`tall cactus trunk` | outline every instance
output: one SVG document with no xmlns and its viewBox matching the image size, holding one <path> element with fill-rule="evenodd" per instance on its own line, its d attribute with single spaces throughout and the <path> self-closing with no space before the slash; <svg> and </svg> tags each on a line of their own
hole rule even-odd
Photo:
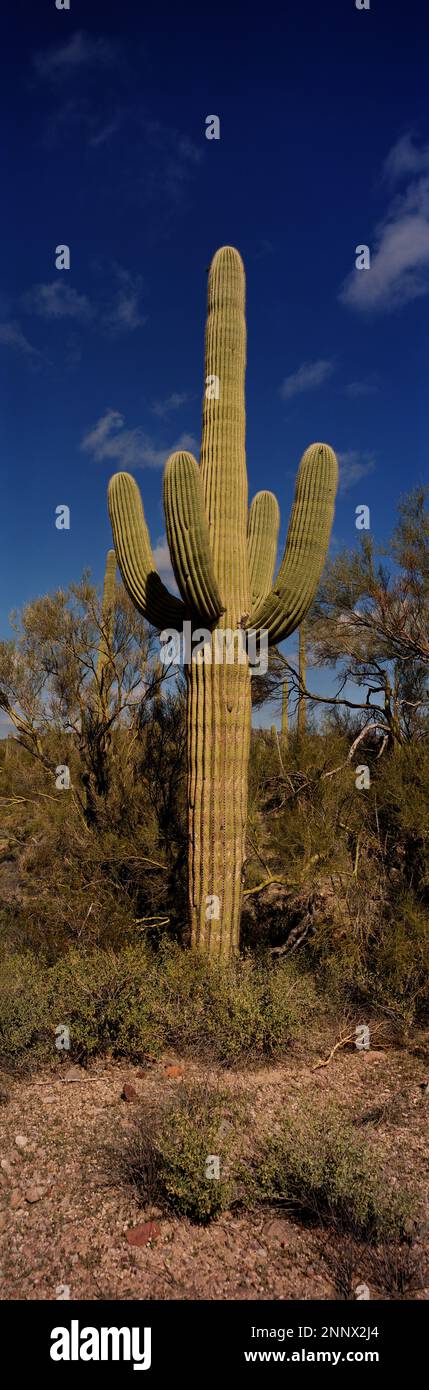
<svg viewBox="0 0 429 1390">
<path fill-rule="evenodd" d="M 251 718 L 250 676 L 247 658 L 239 663 L 237 646 L 230 654 L 234 661 L 226 662 L 225 642 L 217 645 L 212 635 L 212 661 L 190 662 L 188 681 L 188 765 L 189 897 L 192 943 L 207 949 L 211 955 L 229 957 L 238 947 L 245 837 Z M 219 630 L 239 631 L 250 610 L 247 538 L 248 494 L 245 447 L 245 400 L 244 389 L 246 358 L 245 283 L 241 260 L 233 248 L 226 248 L 213 259 L 209 284 L 205 347 L 205 385 L 200 466 L 214 567 L 226 607 L 217 624 Z M 210 385 L 217 379 L 219 386 L 218 398 Z"/>
<path fill-rule="evenodd" d="M 228 958 L 238 950 L 242 887 L 242 869 L 245 853 L 251 714 L 250 678 L 248 664 L 217 664 L 191 662 L 188 671 L 187 741 L 189 858 L 188 863 L 189 905 L 192 944 L 208 951 L 212 957 Z"/>
</svg>

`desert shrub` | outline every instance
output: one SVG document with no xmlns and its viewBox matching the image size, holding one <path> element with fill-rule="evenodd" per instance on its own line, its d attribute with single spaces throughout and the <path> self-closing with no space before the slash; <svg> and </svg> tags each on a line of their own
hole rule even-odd
<svg viewBox="0 0 429 1390">
<path fill-rule="evenodd" d="M 198 1083 L 180 1083 L 172 1097 L 162 1106 L 144 1104 L 124 1150 L 116 1152 L 113 1165 L 122 1177 L 137 1189 L 140 1200 L 186 1217 L 196 1223 L 207 1224 L 230 1206 L 234 1191 L 234 1128 L 231 1122 L 232 1111 L 237 1119 L 238 1104 L 220 1090 Z M 208 1156 L 219 1159 L 219 1176 L 208 1177 Z"/>
<path fill-rule="evenodd" d="M 150 1046 L 152 1051 L 162 1044 L 162 1035 L 154 1038 L 153 1021 L 148 1007 L 150 995 L 145 989 L 147 953 L 143 946 L 118 953 L 98 950 L 86 951 L 71 950 L 65 957 L 50 967 L 28 955 L 5 956 L 2 964 L 0 988 L 0 1053 L 5 1060 L 21 1062 L 39 1060 L 53 1061 L 57 1055 L 55 1047 L 55 1029 L 62 1023 L 70 1029 L 70 1056 L 83 1062 L 110 1049 L 116 1055 L 141 1056 Z"/>
<path fill-rule="evenodd" d="M 223 1064 L 237 1064 L 262 1057 L 280 1057 L 317 1005 L 313 982 L 298 973 L 291 962 L 262 966 L 246 960 L 228 968 L 212 966 L 197 953 L 185 951 L 170 941 L 157 952 L 145 941 L 118 951 L 74 948 L 50 966 L 29 955 L 5 955 L 0 980 L 0 1055 L 13 1060 L 42 1056 L 51 1061 L 55 1056 L 55 1029 L 61 1022 L 70 1028 L 72 1057 L 81 1061 L 110 1052 L 137 1060 L 148 1052 L 158 1054 L 165 1046 Z"/>
<path fill-rule="evenodd" d="M 321 986 L 338 1006 L 345 1001 L 353 1006 L 363 1005 L 392 1017 L 408 1032 L 415 1023 L 422 1022 L 429 1016 L 429 910 L 410 893 L 397 897 L 395 908 L 390 911 L 376 895 L 376 885 L 371 883 L 365 896 L 362 885 L 351 893 L 348 900 L 352 920 L 347 928 L 331 921 L 318 921 L 314 936 L 305 949 L 310 970 L 312 959 L 319 969 Z"/>
<path fill-rule="evenodd" d="M 342 1234 L 341 1239 L 332 1242 L 332 1230 L 327 1230 L 322 1236 L 322 1257 L 333 1282 L 338 1297 L 345 1301 L 356 1301 L 356 1286 L 366 1280 L 366 1266 L 368 1262 L 369 1247 L 365 1247 L 365 1255 L 363 1259 L 362 1243 L 348 1233 Z"/>
<path fill-rule="evenodd" d="M 61 1011 L 61 1020 L 70 1027 L 72 1053 L 80 1060 L 86 1061 L 91 1057 L 111 1051 L 114 1056 L 142 1057 L 148 1050 L 156 1054 L 161 1048 L 164 1040 L 162 1026 L 155 1030 L 152 1004 L 153 964 L 150 951 L 143 946 L 126 948 L 120 953 L 97 951 L 85 954 L 75 951 L 71 952 L 50 971 L 49 992 L 49 1005 L 51 1010 Z"/>
<path fill-rule="evenodd" d="M 106 750 L 108 772 L 104 796 L 86 790 L 85 760 L 68 732 L 59 729 L 44 736 L 43 752 L 53 766 L 67 762 L 71 776 L 70 790 L 57 790 L 51 772 L 13 739 L 4 750 L 0 745 L 0 935 L 14 949 L 30 949 L 43 954 L 50 965 L 74 945 L 114 947 L 136 940 L 136 924 L 159 917 L 174 939 L 183 931 L 186 897 L 186 840 L 183 781 L 183 710 L 180 695 L 169 695 L 157 703 L 154 719 L 154 702 L 146 699 L 135 715 L 136 729 L 122 727 L 112 730 Z"/>
<path fill-rule="evenodd" d="M 289 1117 L 284 1121 L 281 1131 L 268 1140 L 248 1175 L 244 1174 L 244 1180 L 249 1196 L 258 1202 L 280 1203 L 301 1218 L 335 1227 L 358 1238 L 374 1241 L 384 1238 L 405 1238 L 413 1228 L 413 1199 L 408 1193 L 386 1190 L 386 1180 L 370 1151 L 356 1136 L 351 1125 L 338 1107 L 330 1106 L 314 1116 L 297 1121 Z"/>
<path fill-rule="evenodd" d="M 161 953 L 159 980 L 162 1009 L 169 1044 L 228 1065 L 262 1056 L 273 1057 L 280 1055 L 316 1008 L 316 991 L 310 976 L 298 971 L 292 961 L 276 964 L 255 962 L 249 959 L 228 966 L 212 965 L 197 953 L 184 954 L 169 944 Z"/>
<path fill-rule="evenodd" d="M 46 975 L 36 958 L 30 953 L 15 955 L 6 955 L 1 962 L 0 971 L 0 1053 L 12 1061 L 21 1060 L 31 1052 L 35 1061 L 47 1055 L 52 1045 L 48 1003 Z"/>
<path fill-rule="evenodd" d="M 341 1300 L 356 1301 L 358 1286 L 365 1282 L 370 1286 L 372 1297 L 375 1289 L 392 1299 L 410 1298 L 426 1287 L 429 1274 L 427 1262 L 419 1249 L 415 1248 L 411 1238 L 406 1241 L 395 1236 L 374 1246 L 368 1245 L 347 1234 L 332 1242 L 332 1231 L 327 1230 L 322 1239 L 322 1258 L 331 1276 L 337 1295 Z"/>
<path fill-rule="evenodd" d="M 134 1128 L 124 1147 L 113 1149 L 114 1172 L 136 1187 L 140 1200 L 204 1223 L 214 1219 L 232 1204 L 244 1210 L 268 1204 L 286 1206 L 296 1219 L 317 1224 L 353 1241 L 382 1242 L 381 1250 L 394 1249 L 398 1269 L 404 1264 L 398 1254 L 401 1243 L 411 1243 L 416 1225 L 413 1194 L 397 1188 L 388 1191 L 382 1170 L 368 1148 L 358 1141 L 349 1121 L 338 1107 L 330 1106 L 305 1120 L 283 1119 L 280 1131 L 269 1137 L 252 1156 L 249 1145 L 246 1097 L 237 1097 L 202 1082 L 182 1082 L 173 1095 L 142 1106 Z M 219 1179 L 210 1178 L 205 1175 L 208 1155 L 219 1157 Z"/>
<path fill-rule="evenodd" d="M 254 788 L 259 798 L 254 811 L 254 836 L 260 837 L 261 805 L 269 833 L 267 858 L 270 874 L 279 874 L 280 886 L 246 901 L 245 938 L 253 948 L 292 942 L 301 922 L 310 924 L 299 950 L 302 962 L 321 979 L 325 993 L 340 1008 L 344 1002 L 386 1010 L 407 1028 L 429 1017 L 429 746 L 424 738 L 378 758 L 362 742 L 359 756 L 370 765 L 371 784 L 368 790 L 356 793 L 354 766 L 347 762 L 347 739 L 329 731 L 307 737 L 302 746 L 290 737 L 284 776 L 280 768 L 263 783 L 260 747 L 255 754 Z M 248 864 L 249 883 L 261 881 L 259 856 Z"/>
<path fill-rule="evenodd" d="M 371 1262 L 373 1279 L 383 1290 L 389 1298 L 397 1299 L 404 1298 L 411 1298 L 419 1291 L 427 1287 L 429 1276 L 429 1265 L 426 1257 L 419 1251 L 398 1241 L 383 1242 L 375 1251 L 371 1252 L 372 1258 Z"/>
<path fill-rule="evenodd" d="M 411 890 L 429 907 L 429 741 L 427 737 L 405 746 L 394 756 L 382 760 L 377 771 L 377 793 L 379 826 L 383 857 L 392 884 L 402 883 L 402 891 Z"/>
<path fill-rule="evenodd" d="M 381 1000 L 402 1016 L 405 1022 L 411 1024 L 416 1017 L 428 1012 L 429 1006 L 429 907 L 421 905 L 410 893 L 398 900 L 393 929 L 383 931 L 374 945 L 369 964 L 374 976 L 374 996 L 377 1001 L 379 983 Z"/>
<path fill-rule="evenodd" d="M 145 1050 L 147 1029 L 162 1042 L 231 1065 L 248 1058 L 277 1056 L 315 1009 L 315 979 L 329 1007 L 381 1010 L 407 1031 L 429 1018 L 429 749 L 425 737 L 379 759 L 361 743 L 358 754 L 370 764 L 371 788 L 358 794 L 347 756 L 354 730 L 319 729 L 298 741 L 291 732 L 283 772 L 270 733 L 254 731 L 250 767 L 249 841 L 245 887 L 256 888 L 266 872 L 279 877 L 266 890 L 245 896 L 241 940 L 245 960 L 224 970 L 170 945 L 185 940 L 185 858 L 182 713 L 180 701 L 163 700 L 161 713 L 147 706 L 130 747 L 127 730 L 117 729 L 109 752 L 114 766 L 106 813 L 91 832 L 68 793 L 54 792 L 48 772 L 16 743 L 0 751 L 0 799 L 4 827 L 0 841 L 0 939 L 6 951 L 35 955 L 50 970 L 72 951 L 72 967 L 95 997 L 79 989 L 75 1026 L 82 1058 L 111 1045 L 127 1056 Z M 102 961 L 101 979 L 111 969 L 115 981 L 94 995 L 98 969 L 90 961 L 99 948 L 112 954 L 110 966 Z M 35 1005 L 24 1031 L 26 1052 L 36 1051 Z M 273 964 L 269 948 L 294 945 L 294 954 Z M 73 785 L 80 786 L 78 751 L 69 749 Z M 119 989 L 115 959 L 128 949 L 138 954 L 124 957 L 124 975 Z M 142 980 L 140 944 L 154 946 L 156 961 L 144 955 L 146 976 Z M 60 762 L 67 755 L 51 748 Z M 103 1003 L 107 989 L 109 1017 Z M 19 1008 L 25 1008 L 25 986 Z"/>
</svg>

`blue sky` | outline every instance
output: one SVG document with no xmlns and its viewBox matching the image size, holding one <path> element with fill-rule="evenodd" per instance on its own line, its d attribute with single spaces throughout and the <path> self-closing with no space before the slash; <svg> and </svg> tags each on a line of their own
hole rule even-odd
<svg viewBox="0 0 429 1390">
<path fill-rule="evenodd" d="M 105 495 L 110 474 L 124 466 L 138 478 L 161 573 L 169 579 L 161 496 L 163 461 L 178 444 L 198 453 L 203 382 L 203 342 L 208 261 L 219 244 L 237 245 L 247 271 L 248 362 L 246 395 L 249 493 L 271 486 L 280 500 L 284 541 L 298 460 L 309 442 L 326 439 L 339 453 L 342 481 L 334 528 L 334 546 L 356 545 L 355 506 L 369 504 L 374 537 L 388 534 L 399 495 L 428 476 L 426 448 L 429 264 L 429 111 L 426 94 L 429 17 L 421 0 L 371 0 L 370 11 L 357 10 L 353 0 L 285 0 L 277 5 L 158 6 L 152 10 L 140 0 L 71 0 L 70 10 L 57 10 L 54 0 L 17 0 L 3 14 L 3 67 L 1 87 L 3 210 L 0 307 L 0 385 L 3 477 L 0 572 L 0 636 L 9 635 L 8 613 L 38 594 L 66 585 L 88 566 L 99 583 L 110 535 Z M 355 247 L 366 243 L 371 249 L 371 270 L 355 271 Z M 72 510 L 70 531 L 55 529 L 55 508 L 64 503 Z M 71 270 L 55 269 L 55 247 L 70 246 Z M 206 140 L 206 116 L 220 118 L 220 140 Z"/>
</svg>

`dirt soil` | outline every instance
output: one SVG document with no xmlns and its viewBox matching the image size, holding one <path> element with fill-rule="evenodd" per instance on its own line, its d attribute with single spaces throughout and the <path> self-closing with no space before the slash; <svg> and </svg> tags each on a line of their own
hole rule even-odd
<svg viewBox="0 0 429 1390">
<path fill-rule="evenodd" d="M 318 1052 L 295 1045 L 285 1063 L 252 1071 L 214 1073 L 171 1055 L 154 1063 L 134 1066 L 108 1060 L 95 1062 L 86 1071 L 67 1061 L 51 1075 L 48 1069 L 25 1079 L 0 1074 L 1 1165 L 0 1169 L 1 1295 L 4 1300 L 205 1299 L 274 1300 L 356 1298 L 356 1285 L 367 1283 L 370 1298 L 429 1298 L 428 1246 L 429 1234 L 429 1088 L 429 1045 L 414 1050 L 339 1050 L 326 1067 L 314 1070 L 316 1060 L 329 1052 L 333 1038 L 318 1041 Z M 227 1213 L 206 1229 L 141 1205 L 135 1191 L 113 1182 L 106 1159 L 107 1147 L 128 1133 L 138 1112 L 138 1099 L 159 1097 L 161 1091 L 202 1075 L 247 1095 L 256 1127 L 262 1115 L 265 1129 L 282 1112 L 314 1107 L 328 1097 L 347 1105 L 353 1118 L 359 1117 L 364 1138 L 378 1151 L 391 1181 L 413 1184 L 419 1195 L 421 1223 L 405 1291 L 392 1290 L 374 1269 L 368 1246 L 352 1247 L 348 1238 L 291 1220 L 279 1209 L 267 1208 L 252 1214 Z M 129 1243 L 129 1230 L 149 1220 L 154 1221 L 149 1242 L 140 1247 Z M 120 1098 L 126 1083 L 135 1089 L 137 1100 Z M 351 1259 L 350 1292 L 344 1292 Z"/>
</svg>

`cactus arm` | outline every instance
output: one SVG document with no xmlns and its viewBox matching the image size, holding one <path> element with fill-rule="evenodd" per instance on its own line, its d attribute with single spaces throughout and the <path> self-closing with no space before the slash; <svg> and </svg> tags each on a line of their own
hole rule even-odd
<svg viewBox="0 0 429 1390">
<path fill-rule="evenodd" d="M 268 595 L 273 584 L 280 519 L 279 507 L 274 494 L 268 491 L 260 491 L 253 499 L 249 513 L 247 533 L 249 568 L 249 577 L 252 607 L 256 609 Z"/>
<path fill-rule="evenodd" d="M 267 598 L 255 608 L 249 621 L 250 627 L 267 631 L 270 644 L 276 644 L 295 630 L 303 620 L 314 598 L 324 566 L 333 518 L 338 469 L 335 453 L 329 446 L 317 443 L 307 449 L 301 460 L 284 555 L 274 586 Z"/>
<path fill-rule="evenodd" d="M 148 529 L 145 520 L 140 492 L 134 479 L 127 473 L 118 473 L 110 480 L 108 493 L 109 511 L 117 560 L 124 585 L 135 606 L 153 626 L 159 629 L 166 627 L 181 628 L 187 611 L 181 600 L 170 594 L 157 573 L 151 547 Z"/>
<path fill-rule="evenodd" d="M 203 490 L 198 466 L 192 454 L 185 452 L 176 452 L 169 457 L 164 474 L 164 505 L 167 537 L 174 574 L 180 591 L 185 601 L 198 616 L 209 624 L 216 622 L 224 610 L 215 575 L 210 545 L 208 525 L 205 512 Z"/>
</svg>

